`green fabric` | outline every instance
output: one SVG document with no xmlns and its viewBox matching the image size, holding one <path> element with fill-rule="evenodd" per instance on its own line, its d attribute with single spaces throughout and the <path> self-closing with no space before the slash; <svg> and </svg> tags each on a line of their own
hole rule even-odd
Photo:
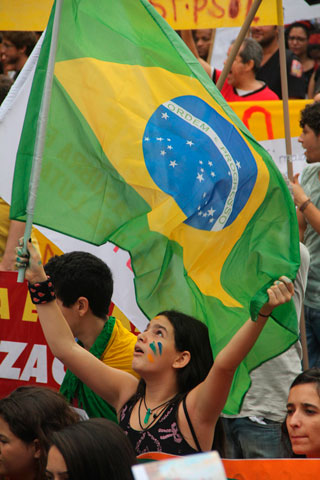
<svg viewBox="0 0 320 480">
<path fill-rule="evenodd" d="M 104 417 L 117 423 L 117 417 L 115 409 L 97 395 L 78 378 L 69 370 L 67 370 L 63 381 L 60 388 L 60 392 L 64 395 L 67 400 L 72 403 L 74 399 L 78 399 L 78 406 L 86 411 L 89 417 L 93 418 L 98 417 Z M 112 334 L 116 319 L 110 315 L 102 331 L 89 351 L 96 357 L 101 358 L 107 346 Z M 83 346 L 80 341 L 77 342 L 82 346 Z"/>
<path fill-rule="evenodd" d="M 134 273 L 136 300 L 141 309 L 149 319 L 162 310 L 173 308 L 198 318 L 207 324 L 214 356 L 222 349 L 251 313 L 253 320 L 267 299 L 266 288 L 282 274 L 294 279 L 300 262 L 298 228 L 294 205 L 281 174 L 268 154 L 256 141 L 227 104 L 197 61 L 179 37 L 146 0 L 109 0 L 101 3 L 96 0 L 76 0 L 63 3 L 54 79 L 34 219 L 35 223 L 96 245 L 109 241 L 129 252 Z M 221 128 L 228 148 L 234 146 L 234 158 L 243 151 L 244 161 L 237 171 L 239 177 L 247 159 L 252 154 L 256 163 L 252 171 L 248 172 L 248 181 L 257 174 L 254 187 L 235 220 L 219 232 L 197 228 L 185 223 L 198 215 L 196 201 L 201 181 L 181 187 L 178 179 L 171 182 L 169 192 L 159 186 L 158 177 L 149 169 L 144 154 L 144 133 L 159 106 L 176 98 L 186 98 L 199 106 L 200 119 Z M 224 413 L 234 414 L 239 411 L 242 399 L 250 384 L 249 371 L 287 349 L 296 341 L 298 333 L 296 314 L 292 302 L 273 311 L 275 321 L 269 321 L 257 343 L 237 371 Z M 11 218 L 25 221 L 28 191 L 38 116 L 50 44 L 52 21 L 51 15 L 31 92 L 17 158 L 12 197 Z M 224 193 L 223 186 L 229 184 L 226 171 L 208 194 L 209 200 L 218 190 L 217 205 Z M 203 143 L 197 161 L 212 150 L 206 147 L 208 139 L 200 129 L 198 140 Z M 178 138 L 180 152 L 186 146 L 177 128 L 165 134 L 166 142 L 171 134 Z M 224 293 L 232 300 L 230 304 L 218 293 L 219 282 Z M 241 235 L 233 228 L 236 221 L 244 227 Z M 222 159 L 217 155 L 211 160 L 218 167 Z M 175 197 L 180 188 L 185 196 L 178 201 Z M 220 116 L 217 122 L 213 113 L 208 114 L 208 106 Z M 247 212 L 248 204 L 253 205 L 251 217 Z M 191 177 L 185 174 L 182 180 L 188 182 Z M 218 260 L 227 257 L 220 268 Z M 243 187 L 244 197 L 247 189 L 245 180 Z M 184 161 L 183 154 L 176 162 Z"/>
</svg>

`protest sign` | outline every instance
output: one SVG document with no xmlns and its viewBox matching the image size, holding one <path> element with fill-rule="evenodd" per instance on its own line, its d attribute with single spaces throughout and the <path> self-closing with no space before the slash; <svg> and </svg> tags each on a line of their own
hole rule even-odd
<svg viewBox="0 0 320 480">
<path fill-rule="evenodd" d="M 23 385 L 35 384 L 39 386 L 49 386 L 58 389 L 62 381 L 65 372 L 62 363 L 54 358 L 46 343 L 37 315 L 35 307 L 31 302 L 27 287 L 27 282 L 17 284 L 17 273 L 11 272 L 1 272 L 0 281 L 0 319 L 1 331 L 0 354 L 0 387 L 1 397 L 5 396 L 17 387 Z"/>
<path fill-rule="evenodd" d="M 174 29 L 234 27 L 241 26 L 253 1 L 251 0 L 148 0 Z M 27 2 L 23 0 L 2 0 L 0 6 L 0 30 L 34 30 L 39 31 L 44 30 L 47 24 L 53 0 L 31 0 Z M 293 22 L 302 18 L 314 18 L 320 15 L 320 6 L 310 6 L 303 0 L 283 0 L 285 23 Z M 263 25 L 277 24 L 276 5 L 276 0 L 264 0 L 254 20 L 254 24 Z"/>
</svg>

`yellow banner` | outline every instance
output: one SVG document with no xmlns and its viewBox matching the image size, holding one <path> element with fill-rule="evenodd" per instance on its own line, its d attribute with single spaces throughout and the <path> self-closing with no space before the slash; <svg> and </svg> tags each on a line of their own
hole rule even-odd
<svg viewBox="0 0 320 480">
<path fill-rule="evenodd" d="M 0 0 L 0 30 L 15 30 L 42 31 L 46 28 L 53 3 L 53 0 Z"/>
<path fill-rule="evenodd" d="M 175 30 L 180 29 L 214 28 L 225 27 L 241 27 L 254 0 L 155 0 L 148 0 Z M 277 11 L 277 0 L 263 0 L 258 10 L 255 18 L 253 22 L 254 25 L 272 25 L 279 24 Z"/>
<path fill-rule="evenodd" d="M 241 102 L 234 102 L 228 103 L 231 107 L 253 135 L 257 141 L 285 138 L 282 100 L 280 101 Z M 300 136 L 301 128 L 299 124 L 300 118 L 300 113 L 307 103 L 312 103 L 312 100 L 290 100 L 289 105 L 290 127 L 291 137 L 296 137 Z"/>
<path fill-rule="evenodd" d="M 168 22 L 175 29 L 217 28 L 220 27 L 241 27 L 254 0 L 148 0 L 155 8 Z M 53 0 L 1 0 L 0 5 L 0 30 L 30 30 L 41 31 L 45 29 L 53 2 Z M 252 24 L 269 25 L 278 24 L 277 5 L 277 0 L 262 0 L 262 3 Z"/>
</svg>

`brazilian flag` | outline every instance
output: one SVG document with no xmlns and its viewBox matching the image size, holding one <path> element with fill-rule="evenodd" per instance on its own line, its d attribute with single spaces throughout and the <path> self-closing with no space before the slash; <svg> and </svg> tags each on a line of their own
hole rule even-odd
<svg viewBox="0 0 320 480">
<path fill-rule="evenodd" d="M 150 318 L 162 310 L 174 308 L 197 317 L 208 325 L 214 356 L 222 348 L 250 315 L 254 319 L 266 298 L 266 288 L 282 274 L 295 278 L 299 263 L 298 227 L 293 202 L 280 173 L 268 155 L 227 105 L 210 79 L 180 38 L 146 0 L 65 0 L 62 9 L 51 99 L 34 219 L 35 223 L 96 245 L 109 241 L 130 252 L 135 278 L 136 299 L 141 310 Z M 24 221 L 39 113 L 51 41 L 53 18 L 52 13 L 41 52 L 31 92 L 18 153 L 13 190 L 11 218 Z M 278 307 L 253 349 L 238 369 L 225 410 L 226 413 L 237 413 L 250 382 L 248 371 L 290 347 L 297 340 L 297 320 L 293 304 Z"/>
</svg>

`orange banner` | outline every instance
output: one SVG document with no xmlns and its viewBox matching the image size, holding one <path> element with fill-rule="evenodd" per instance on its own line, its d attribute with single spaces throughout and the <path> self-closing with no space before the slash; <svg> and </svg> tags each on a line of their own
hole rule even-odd
<svg viewBox="0 0 320 480">
<path fill-rule="evenodd" d="M 319 477 L 320 467 L 320 460 L 314 459 L 276 459 L 272 460 L 266 459 L 238 460 L 225 460 L 224 458 L 223 463 L 227 476 L 229 480 L 315 480 Z"/>
</svg>

